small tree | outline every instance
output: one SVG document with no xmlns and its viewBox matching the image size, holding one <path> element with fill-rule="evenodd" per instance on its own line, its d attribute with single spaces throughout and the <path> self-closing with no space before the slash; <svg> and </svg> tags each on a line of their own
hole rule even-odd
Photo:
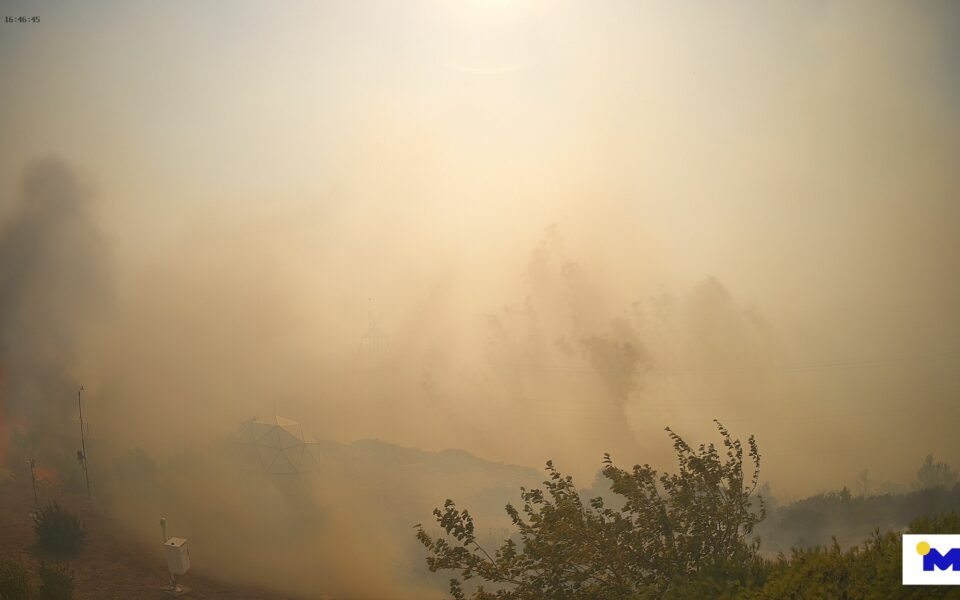
<svg viewBox="0 0 960 600">
<path fill-rule="evenodd" d="M 38 548 L 43 555 L 59 559 L 71 559 L 79 555 L 86 543 L 86 531 L 84 525 L 75 514 L 63 508 L 58 503 L 54 502 L 39 509 L 34 520 L 34 527 Z"/>
<path fill-rule="evenodd" d="M 38 572 L 41 580 L 40 595 L 40 600 L 72 600 L 73 596 L 74 576 L 74 572 L 62 564 L 48 564 L 42 561 Z"/>
<path fill-rule="evenodd" d="M 917 481 L 915 485 L 915 489 L 925 489 L 941 487 L 948 488 L 952 488 L 957 482 L 957 471 L 947 464 L 942 462 L 934 462 L 934 458 L 932 454 L 928 454 L 917 473 Z"/>
<path fill-rule="evenodd" d="M 560 600 L 618 600 L 669 595 L 678 582 L 705 570 L 743 573 L 755 564 L 757 545 L 746 542 L 746 537 L 764 516 L 763 502 L 752 498 L 758 484 L 760 455 L 753 437 L 749 437 L 748 452 L 753 472 L 749 480 L 743 475 L 744 447 L 717 421 L 724 447 L 722 452 L 713 444 L 699 446 L 696 450 L 668 428 L 680 468 L 676 474 L 659 474 L 648 465 L 634 467 L 630 472 L 615 466 L 608 454 L 604 457 L 602 473 L 621 500 L 620 508 L 609 508 L 599 496 L 584 504 L 570 476 L 564 476 L 548 461 L 545 489 L 521 490 L 522 507 L 507 505 L 506 510 L 518 533 L 492 553 L 478 543 L 472 516 L 449 500 L 433 514 L 446 535 L 434 538 L 419 524 L 416 536 L 428 551 L 427 564 L 431 571 L 454 570 L 460 574 L 450 581 L 450 594 L 457 599 L 464 599 L 463 581 L 477 578 L 496 587 L 492 592 L 480 586 L 472 596 L 477 600 L 538 600 L 544 598 Z"/>
<path fill-rule="evenodd" d="M 0 561 L 0 600 L 28 600 L 31 596 L 30 580 L 27 572 L 24 566 L 18 561 L 11 559 Z"/>
</svg>

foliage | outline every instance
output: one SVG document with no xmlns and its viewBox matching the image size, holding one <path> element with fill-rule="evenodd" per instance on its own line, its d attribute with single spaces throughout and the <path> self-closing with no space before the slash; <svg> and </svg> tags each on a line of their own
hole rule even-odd
<svg viewBox="0 0 960 600">
<path fill-rule="evenodd" d="M 960 512 L 952 512 L 940 514 L 932 518 L 926 517 L 921 517 L 916 519 L 910 524 L 909 533 L 916 534 L 960 534 Z"/>
<path fill-rule="evenodd" d="M 734 569 L 737 573 L 721 585 L 733 591 L 763 574 L 756 547 L 745 539 L 764 515 L 763 503 L 753 498 L 758 483 L 760 455 L 754 438 L 750 436 L 747 450 L 753 473 L 749 480 L 744 477 L 744 447 L 717 421 L 724 447 L 722 451 L 711 443 L 694 449 L 668 428 L 680 469 L 676 474 L 658 473 L 648 465 L 636 465 L 629 471 L 616 467 L 608 455 L 604 457 L 602 473 L 623 505 L 612 509 L 599 497 L 583 502 L 570 476 L 564 476 L 548 461 L 543 489 L 521 489 L 522 504 L 519 509 L 507 504 L 506 510 L 518 533 L 492 553 L 478 543 L 472 516 L 449 499 L 433 513 L 445 534 L 435 538 L 418 524 L 417 537 L 428 551 L 427 564 L 431 571 L 454 570 L 460 575 L 450 581 L 450 593 L 457 599 L 466 598 L 462 582 L 476 578 L 493 585 L 492 592 L 481 586 L 472 595 L 473 599 L 528 600 L 547 598 L 559 600 L 592 600 L 679 597 L 678 581 L 712 584 L 706 573 L 720 574 Z"/>
<path fill-rule="evenodd" d="M 901 530 L 919 517 L 960 510 L 960 485 L 952 488 L 934 487 L 905 493 L 868 496 L 854 496 L 842 491 L 819 494 L 770 511 L 765 521 L 757 526 L 755 532 L 762 540 L 764 549 L 769 552 L 788 552 L 795 547 L 831 546 L 831 536 L 836 537 L 843 548 L 858 544 L 867 539 L 874 530 Z"/>
<path fill-rule="evenodd" d="M 960 599 L 960 588 L 940 586 L 903 586 L 901 582 L 902 545 L 899 535 L 893 532 L 882 534 L 875 532 L 866 542 L 847 551 L 842 551 L 835 539 L 829 548 L 819 547 L 793 550 L 789 558 L 782 556 L 775 562 L 763 586 L 737 597 L 743 600 L 820 599 L 878 600 L 897 599 L 910 600 L 924 598 Z M 960 517 L 955 513 L 948 513 L 937 517 L 916 519 L 910 526 L 909 533 L 960 533 Z"/>
<path fill-rule="evenodd" d="M 712 561 L 698 571 L 671 582 L 671 587 L 661 596 L 666 600 L 732 600 L 742 598 L 744 593 L 762 587 L 774 566 L 755 552 L 750 552 L 727 559 Z"/>
<path fill-rule="evenodd" d="M 36 535 L 38 548 L 45 555 L 60 559 L 68 559 L 77 557 L 86 545 L 86 530 L 83 524 L 75 514 L 53 502 L 39 509 L 34 519 L 34 530 Z"/>
<path fill-rule="evenodd" d="M 39 569 L 41 584 L 39 596 L 41 600 L 72 600 L 73 596 L 74 578 L 74 572 L 62 564 L 54 564 L 52 565 L 42 562 Z"/>
<path fill-rule="evenodd" d="M 942 462 L 934 462 L 934 458 L 932 454 L 928 454 L 917 473 L 917 481 L 915 485 L 917 489 L 926 489 L 942 487 L 945 488 L 952 488 L 957 482 L 957 471 L 947 464 Z"/>
<path fill-rule="evenodd" d="M 30 593 L 31 589 L 29 577 L 26 568 L 18 561 L 11 559 L 0 561 L 0 600 L 27 600 L 31 597 Z"/>
</svg>

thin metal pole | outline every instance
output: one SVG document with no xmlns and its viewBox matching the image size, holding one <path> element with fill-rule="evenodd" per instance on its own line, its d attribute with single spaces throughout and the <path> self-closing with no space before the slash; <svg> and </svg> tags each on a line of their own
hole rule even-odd
<svg viewBox="0 0 960 600">
<path fill-rule="evenodd" d="M 92 496 L 89 478 L 89 471 L 87 461 L 87 456 L 85 448 L 85 440 L 87 436 L 84 424 L 82 410 L 82 392 L 86 389 L 81 385 L 78 391 L 78 403 L 80 422 L 81 444 L 81 464 L 84 472 L 88 494 L 88 498 L 92 512 L 93 508 Z"/>
<path fill-rule="evenodd" d="M 35 501 L 35 506 L 38 506 L 38 499 L 36 483 L 37 483 L 36 478 L 35 472 L 36 460 L 32 457 L 28 462 L 30 469 L 33 489 L 33 493 Z"/>
</svg>

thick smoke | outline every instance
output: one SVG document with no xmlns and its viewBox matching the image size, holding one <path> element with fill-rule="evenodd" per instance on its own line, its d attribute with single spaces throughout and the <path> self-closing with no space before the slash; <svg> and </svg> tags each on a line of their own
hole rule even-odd
<svg viewBox="0 0 960 600">
<path fill-rule="evenodd" d="M 75 370 L 81 350 L 78 339 L 85 325 L 99 314 L 104 295 L 107 271 L 105 242 L 94 220 L 89 193 L 66 163 L 52 158 L 37 161 L 24 168 L 16 195 L 4 199 L 0 229 L 0 371 L 0 415 L 16 457 L 34 456 L 45 465 L 63 468 L 69 465 L 74 446 L 79 445 L 77 426 L 77 392 L 81 384 Z"/>
<path fill-rule="evenodd" d="M 86 385 L 98 480 L 123 524 L 153 548 L 161 513 L 195 544 L 197 569 L 297 591 L 425 597 L 405 576 L 421 566 L 409 530 L 446 497 L 495 509 L 532 476 L 441 452 L 456 447 L 489 461 L 536 467 L 548 458 L 586 485 L 607 451 L 620 463 L 670 467 L 665 425 L 692 441 L 705 441 L 717 417 L 737 435 L 756 434 L 764 456 L 763 474 L 779 495 L 829 489 L 866 468 L 882 479 L 906 481 L 928 451 L 954 465 L 960 458 L 956 439 L 960 281 L 957 276 L 960 131 L 953 6 L 881 2 L 755 6 L 536 2 L 382 2 L 374 12 L 348 3 L 310 3 L 267 13 L 250 1 L 226 23 L 219 8 L 133 6 L 124 27 L 79 3 L 24 36 L 3 36 L 1 78 L 11 89 L 0 117 L 3 181 L 21 181 L 0 207 L 0 444 L 69 470 L 77 444 L 76 390 Z M 303 494 L 236 475 L 228 444 L 240 421 L 275 413 L 295 419 L 328 444 L 324 467 Z M 87 187 L 59 160 L 22 163 L 55 148 L 97 175 L 106 209 L 95 213 Z M 125 479 L 119 466 L 135 447 L 149 455 L 134 472 L 156 471 L 151 484 Z M 366 343 L 371 312 L 384 340 L 373 353 Z M 350 443 L 369 438 L 414 449 Z"/>
</svg>

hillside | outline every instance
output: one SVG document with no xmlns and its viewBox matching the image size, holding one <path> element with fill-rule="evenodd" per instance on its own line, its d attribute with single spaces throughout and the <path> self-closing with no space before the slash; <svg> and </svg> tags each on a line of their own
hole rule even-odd
<svg viewBox="0 0 960 600">
<path fill-rule="evenodd" d="M 71 565 L 76 574 L 75 600 L 129 599 L 146 600 L 167 598 L 160 589 L 166 582 L 166 567 L 159 541 L 160 535 L 158 526 L 156 545 L 134 542 L 111 517 L 90 513 L 86 497 L 64 490 L 61 486 L 41 484 L 38 490 L 42 501 L 56 501 L 79 514 L 86 524 L 89 544 L 82 556 Z M 27 565 L 38 586 L 37 571 L 39 561 L 31 549 L 34 539 L 31 519 L 34 503 L 28 475 L 16 472 L 13 477 L 0 484 L 0 559 L 17 558 Z M 182 583 L 192 589 L 189 598 L 201 598 L 231 600 L 290 600 L 290 596 L 219 581 L 200 564 L 182 578 Z"/>
<path fill-rule="evenodd" d="M 360 597 L 423 597 L 441 590 L 436 576 L 428 572 L 412 532 L 414 523 L 429 520 L 431 510 L 450 497 L 475 508 L 484 528 L 506 525 L 503 505 L 518 498 L 519 487 L 537 485 L 542 477 L 535 469 L 491 462 L 461 450 L 426 451 L 370 439 L 345 444 L 321 440 L 322 468 L 299 479 L 272 478 L 238 463 L 230 443 L 196 446 L 160 463 L 138 449 L 103 461 L 93 490 L 99 514 L 91 514 L 75 473 L 64 482 L 39 484 L 40 503 L 55 501 L 78 513 L 88 526 L 88 548 L 73 566 L 77 574 L 77 598 L 161 598 L 167 572 L 160 546 L 159 515 L 170 517 L 170 534 L 190 539 L 193 568 L 182 580 L 196 598 L 252 599 L 343 597 L 347 589 L 361 588 Z M 27 469 L 0 483 L 0 558 L 20 557 L 36 575 L 39 560 L 30 549 L 34 541 L 31 519 L 34 503 Z M 344 546 L 340 541 L 346 530 L 369 538 L 372 546 Z M 365 573 L 363 585 L 357 583 L 359 573 Z"/>
</svg>

